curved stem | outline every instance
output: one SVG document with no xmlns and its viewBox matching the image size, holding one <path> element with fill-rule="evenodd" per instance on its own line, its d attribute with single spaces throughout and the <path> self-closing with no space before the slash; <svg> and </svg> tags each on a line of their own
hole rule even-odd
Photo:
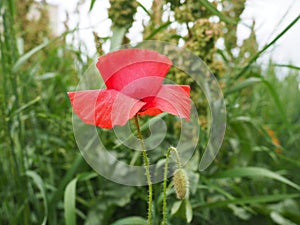
<svg viewBox="0 0 300 225">
<path fill-rule="evenodd" d="M 148 187 L 148 225 L 152 225 L 152 202 L 153 194 L 151 177 L 150 170 L 149 161 L 146 149 L 144 144 L 143 137 L 141 132 L 139 123 L 137 114 L 134 118 L 135 123 L 137 130 L 137 134 L 141 144 L 143 155 L 144 166 L 146 171 L 146 175 L 147 179 Z"/>
<path fill-rule="evenodd" d="M 171 151 L 174 151 L 176 158 L 178 170 L 179 169 L 181 168 L 181 164 L 179 156 L 177 151 L 176 148 L 172 147 L 169 147 L 167 151 L 165 164 L 164 171 L 163 191 L 163 214 L 162 225 L 166 225 L 167 221 L 167 182 L 168 168 L 168 164 L 169 158 Z"/>
</svg>

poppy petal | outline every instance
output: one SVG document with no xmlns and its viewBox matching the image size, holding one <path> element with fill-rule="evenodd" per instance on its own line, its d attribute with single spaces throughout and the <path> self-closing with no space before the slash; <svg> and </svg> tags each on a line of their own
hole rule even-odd
<svg viewBox="0 0 300 225">
<path fill-rule="evenodd" d="M 134 117 L 137 113 L 146 103 L 140 101 L 136 99 L 131 98 L 117 91 L 113 90 L 106 90 L 92 90 L 73 92 L 69 92 L 68 94 L 74 111 L 82 121 L 88 124 L 95 125 L 104 128 L 110 129 L 114 126 L 117 125 L 121 126 L 125 125 L 128 120 Z"/>
<path fill-rule="evenodd" d="M 123 88 L 123 89 L 119 91 L 126 95 L 136 99 L 142 99 L 151 96 L 156 96 L 160 90 L 162 86 L 162 84 L 163 78 L 154 76 L 150 76 L 152 77 L 144 77 L 137 79 L 133 81 L 129 84 L 124 87 Z"/>
<path fill-rule="evenodd" d="M 120 91 L 132 82 L 138 79 L 146 77 L 156 77 L 156 82 L 149 83 L 147 90 L 156 89 L 158 91 L 169 69 L 172 65 L 172 61 L 166 56 L 162 55 L 157 52 L 149 50 L 135 49 L 124 49 L 110 53 L 109 53 L 99 58 L 97 66 L 104 81 L 108 89 L 114 89 Z M 146 95 L 149 96 L 150 94 Z"/>
<path fill-rule="evenodd" d="M 186 118 L 188 121 L 190 118 L 190 112 L 191 108 L 190 103 L 190 87 L 187 85 L 163 85 L 158 93 L 155 97 L 147 97 L 142 100 L 147 103 L 140 111 L 138 115 L 147 115 L 154 116 L 160 113 L 165 112 L 175 115 L 181 118 Z"/>
</svg>

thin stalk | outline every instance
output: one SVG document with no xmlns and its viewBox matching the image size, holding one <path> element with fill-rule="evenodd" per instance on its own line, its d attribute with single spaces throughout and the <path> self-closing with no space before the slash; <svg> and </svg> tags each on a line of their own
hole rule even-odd
<svg viewBox="0 0 300 225">
<path fill-rule="evenodd" d="M 167 151 L 165 164 L 164 171 L 163 189 L 163 214 L 162 225 L 166 225 L 167 221 L 167 185 L 168 167 L 168 163 L 171 151 L 174 151 L 176 157 L 177 167 L 179 170 L 181 167 L 181 165 L 180 158 L 176 149 L 177 148 L 171 147 L 169 147 L 169 148 Z"/>
<path fill-rule="evenodd" d="M 153 195 L 152 184 L 150 170 L 149 161 L 146 149 L 144 144 L 143 137 L 141 132 L 139 123 L 137 114 L 134 118 L 135 123 L 137 130 L 137 134 L 141 144 L 143 155 L 144 165 L 146 172 L 147 181 L 148 185 L 148 221 L 148 225 L 152 225 L 152 208 L 153 202 L 152 204 Z"/>
<path fill-rule="evenodd" d="M 166 225 L 167 219 L 167 183 L 168 167 L 168 162 L 170 154 L 170 149 L 172 148 L 169 148 L 167 152 L 165 164 L 164 173 L 163 190 L 163 209 L 162 213 L 163 213 L 162 225 Z"/>
</svg>

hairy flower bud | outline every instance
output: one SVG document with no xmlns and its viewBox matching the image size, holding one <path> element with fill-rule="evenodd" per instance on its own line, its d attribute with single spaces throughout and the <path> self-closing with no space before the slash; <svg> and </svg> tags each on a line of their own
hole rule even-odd
<svg viewBox="0 0 300 225">
<path fill-rule="evenodd" d="M 176 194 L 178 199 L 183 199 L 187 196 L 188 190 L 188 185 L 189 187 L 188 180 L 187 176 L 184 170 L 180 168 L 180 169 L 175 170 L 173 178 L 173 181 Z"/>
</svg>

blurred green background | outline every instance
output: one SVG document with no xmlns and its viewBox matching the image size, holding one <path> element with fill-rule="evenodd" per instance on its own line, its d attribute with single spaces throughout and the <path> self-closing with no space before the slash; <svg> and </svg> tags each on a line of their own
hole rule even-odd
<svg viewBox="0 0 300 225">
<path fill-rule="evenodd" d="M 139 2 L 130 0 L 111 0 L 108 15 L 111 21 L 111 35 L 104 37 L 94 32 L 84 33 L 94 38 L 92 45 L 99 56 L 122 44 L 130 43 L 129 29 L 138 18 L 134 17 L 137 10 L 145 12 L 148 17 L 141 32 L 143 40 L 157 40 L 170 42 L 188 49 L 205 61 L 219 81 L 225 97 L 227 110 L 227 124 L 226 133 L 221 150 L 213 164 L 204 172 L 198 171 L 199 159 L 205 147 L 209 129 L 209 111 L 204 94 L 193 88 L 193 83 L 185 73 L 171 70 L 167 77 L 177 83 L 191 84 L 192 97 L 198 109 L 201 133 L 200 142 L 193 158 L 186 167 L 190 182 L 190 199 L 178 201 L 169 181 L 168 198 L 168 223 L 174 225 L 191 224 L 211 225 L 222 224 L 241 225 L 245 224 L 266 225 L 270 224 L 289 225 L 300 224 L 300 148 L 300 114 L 299 67 L 292 64 L 280 64 L 270 61 L 262 66 L 260 59 L 299 22 L 300 14 L 288 22 L 281 32 L 262 47 L 257 43 L 255 23 L 248 27 L 250 35 L 239 45 L 237 38 L 237 27 L 241 22 L 240 17 L 245 9 L 246 0 L 220 0 L 216 1 L 198 0 L 153 0 L 149 9 Z M 79 28 L 68 27 L 73 15 L 66 17 L 62 32 L 56 33 L 52 23 L 51 5 L 31 0 L 0 0 L 0 46 L 1 50 L 0 87 L 1 110 L 0 115 L 0 174 L 0 224 L 7 225 L 61 224 L 72 225 L 76 224 L 99 225 L 146 224 L 147 200 L 147 188 L 122 186 L 97 175 L 82 159 L 73 135 L 71 115 L 72 111 L 66 92 L 75 89 L 84 72 L 95 59 L 90 53 L 87 46 L 78 37 Z M 155 184 L 154 224 L 160 224 L 161 217 L 162 185 Z M 180 130 L 172 116 L 167 116 L 163 118 L 170 126 L 175 123 L 173 130 L 168 130 L 167 143 L 175 141 Z M 131 161 L 133 154 L 124 147 L 120 146 L 113 152 L 125 160 Z M 116 138 L 107 130 L 103 140 L 109 149 L 116 145 Z M 78 2 L 75 12 L 79 13 L 81 4 L 88 3 L 87 11 L 94 12 L 95 0 Z M 157 151 L 164 152 L 168 146 L 162 145 Z M 222 41 L 222 47 L 215 44 Z"/>
</svg>

